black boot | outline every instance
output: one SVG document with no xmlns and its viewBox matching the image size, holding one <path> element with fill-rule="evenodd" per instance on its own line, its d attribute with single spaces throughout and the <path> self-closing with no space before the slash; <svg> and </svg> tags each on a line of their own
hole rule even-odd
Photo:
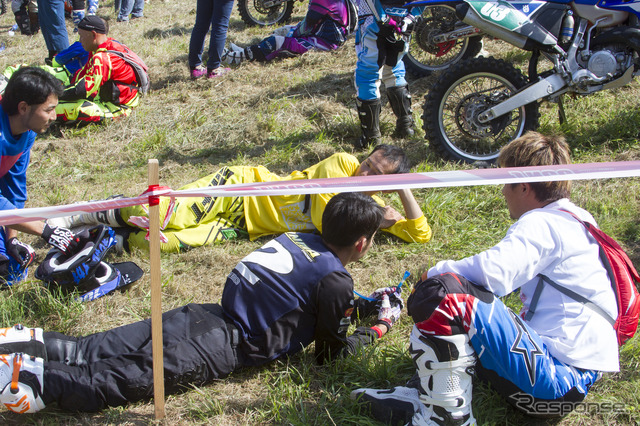
<svg viewBox="0 0 640 426">
<path fill-rule="evenodd" d="M 358 113 L 361 125 L 362 133 L 358 143 L 359 144 L 358 148 L 362 149 L 366 148 L 370 145 L 376 145 L 380 143 L 381 135 L 379 125 L 379 120 L 381 109 L 381 103 L 379 99 L 371 100 L 360 100 L 359 98 L 356 100 Z"/>
<path fill-rule="evenodd" d="M 31 12 L 30 10 L 29 15 L 30 23 L 31 33 L 35 35 L 40 29 L 38 14 L 37 12 Z"/>
<path fill-rule="evenodd" d="M 415 133 L 411 107 L 411 96 L 408 89 L 408 85 L 392 87 L 387 89 L 387 95 L 392 109 L 397 118 L 395 135 L 402 138 L 411 136 Z"/>
<path fill-rule="evenodd" d="M 46 57 L 44 61 L 46 65 L 52 66 L 52 62 L 54 58 L 57 54 L 59 52 L 49 50 L 49 55 L 47 59 Z"/>
<path fill-rule="evenodd" d="M 16 22 L 20 30 L 21 34 L 26 35 L 33 35 L 31 28 L 31 24 L 27 8 L 27 4 L 23 3 L 18 10 L 14 12 Z"/>
</svg>

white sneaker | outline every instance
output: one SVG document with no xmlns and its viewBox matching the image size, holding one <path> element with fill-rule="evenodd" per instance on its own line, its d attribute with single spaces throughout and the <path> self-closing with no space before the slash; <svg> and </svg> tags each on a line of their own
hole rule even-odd
<svg viewBox="0 0 640 426">
<path fill-rule="evenodd" d="M 399 423 L 406 424 L 413 418 L 416 413 L 425 408 L 419 397 L 419 393 L 418 389 L 401 386 L 398 386 L 391 389 L 381 389 L 361 388 L 351 392 L 350 397 L 361 402 L 366 402 L 370 407 L 372 416 L 376 419 L 384 423 L 394 425 Z"/>
</svg>

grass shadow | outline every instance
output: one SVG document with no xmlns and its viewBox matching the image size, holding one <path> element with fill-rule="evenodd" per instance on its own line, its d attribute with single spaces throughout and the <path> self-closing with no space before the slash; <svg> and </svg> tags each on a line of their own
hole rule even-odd
<svg viewBox="0 0 640 426">
<path fill-rule="evenodd" d="M 190 35 L 192 28 L 188 28 L 183 26 L 174 26 L 173 28 L 165 29 L 155 28 L 144 33 L 143 37 L 147 39 L 163 39 L 171 37 L 180 37 L 186 35 Z"/>
<path fill-rule="evenodd" d="M 619 151 L 628 149 L 637 145 L 640 134 L 637 124 L 640 120 L 640 107 L 630 111 L 625 109 L 616 111 L 613 115 L 609 115 L 605 121 L 585 123 L 577 113 L 567 111 L 570 115 L 567 122 L 559 127 L 566 136 L 567 141 L 572 149 L 583 149 L 604 148 L 614 151 Z M 566 110 L 570 109 L 565 105 Z"/>
</svg>

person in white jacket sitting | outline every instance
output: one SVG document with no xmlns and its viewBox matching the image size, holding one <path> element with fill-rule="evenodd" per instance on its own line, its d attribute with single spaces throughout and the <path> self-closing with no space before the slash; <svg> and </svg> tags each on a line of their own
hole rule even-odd
<svg viewBox="0 0 640 426">
<path fill-rule="evenodd" d="M 407 385 L 387 390 L 356 389 L 351 396 L 372 405 L 372 415 L 381 419 L 409 421 L 413 424 L 475 424 L 471 403 L 473 373 L 488 382 L 512 404 L 529 415 L 544 417 L 566 414 L 584 399 L 589 389 L 602 373 L 619 371 L 619 356 L 616 331 L 602 314 L 548 285 L 540 285 L 543 275 L 592 302 L 614 319 L 618 314 L 616 300 L 609 277 L 600 259 L 598 243 L 570 213 L 595 226 L 594 217 L 570 201 L 570 181 L 506 184 L 502 191 L 511 217 L 517 220 L 498 244 L 476 255 L 457 261 L 448 260 L 439 262 L 425 273 L 407 303 L 408 311 L 415 323 L 410 338 L 410 352 L 418 372 Z M 498 161 L 501 167 L 514 167 L 568 164 L 570 159 L 568 146 L 562 137 L 552 137 L 530 132 L 502 148 Z M 523 304 L 520 316 L 511 311 L 499 298 L 518 290 Z"/>
</svg>

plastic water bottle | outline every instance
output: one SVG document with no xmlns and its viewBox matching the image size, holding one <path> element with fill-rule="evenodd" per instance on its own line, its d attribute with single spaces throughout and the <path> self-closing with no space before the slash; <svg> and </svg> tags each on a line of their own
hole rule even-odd
<svg viewBox="0 0 640 426">
<path fill-rule="evenodd" d="M 574 32 L 574 27 L 575 21 L 573 15 L 573 13 L 570 9 L 565 16 L 562 23 L 560 40 L 562 44 L 566 44 L 570 42 L 573 36 Z"/>
</svg>

